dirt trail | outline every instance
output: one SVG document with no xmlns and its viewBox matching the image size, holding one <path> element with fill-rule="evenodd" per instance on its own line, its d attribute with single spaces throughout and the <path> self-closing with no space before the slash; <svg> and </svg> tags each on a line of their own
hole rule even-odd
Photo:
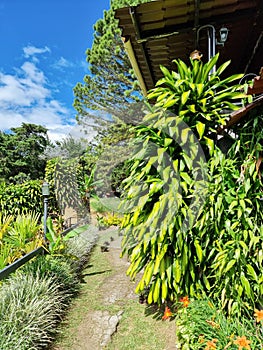
<svg viewBox="0 0 263 350">
<path fill-rule="evenodd" d="M 73 305 L 62 328 L 63 336 L 58 344 L 52 347 L 52 350 L 95 350 L 106 349 L 108 344 L 111 342 L 111 337 L 118 332 L 118 327 L 121 327 L 121 320 L 125 311 L 125 305 L 128 300 L 138 300 L 138 295 L 134 294 L 135 285 L 126 275 L 126 271 L 129 264 L 125 258 L 120 259 L 121 243 L 121 239 L 116 229 L 108 229 L 100 233 L 100 238 L 96 250 L 96 254 L 103 258 L 108 268 L 100 271 L 94 270 L 92 273 L 89 267 L 84 271 L 85 283 L 95 283 L 90 278 L 96 278 L 96 288 L 87 290 L 80 296 L 77 315 Z M 165 339 L 165 347 L 153 349 L 156 350 L 171 350 L 176 349 L 175 328 L 174 322 L 169 322 L 170 325 L 164 325 L 165 322 L 158 322 L 165 333 L 160 335 Z M 109 243 L 107 252 L 103 252 L 99 249 L 105 242 Z M 71 317 L 76 319 L 77 326 L 71 326 L 72 321 Z M 145 316 L 145 328 L 149 327 L 148 323 L 149 319 Z M 90 305 L 90 301 L 95 299 L 94 305 Z M 95 261 L 93 262 L 91 257 L 91 264 L 95 265 Z M 143 304 L 141 308 L 146 308 Z M 66 337 L 66 342 L 62 339 Z"/>
</svg>

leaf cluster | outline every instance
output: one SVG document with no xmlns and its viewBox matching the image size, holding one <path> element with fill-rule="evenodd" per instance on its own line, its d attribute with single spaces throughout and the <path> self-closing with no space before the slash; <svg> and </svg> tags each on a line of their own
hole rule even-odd
<svg viewBox="0 0 263 350">
<path fill-rule="evenodd" d="M 163 303 L 187 295 L 199 298 L 205 295 L 221 299 L 223 307 L 230 313 L 243 313 L 257 305 L 262 305 L 263 277 L 261 270 L 263 251 L 261 188 L 262 182 L 257 167 L 263 144 L 259 126 L 262 114 L 248 122 L 250 138 L 242 127 L 233 139 L 233 146 L 228 156 L 215 146 L 217 125 L 225 125 L 227 113 L 225 109 L 231 110 L 239 108 L 233 102 L 243 97 L 242 87 L 231 85 L 239 76 L 233 76 L 220 81 L 220 75 L 228 63 L 218 68 L 215 74 L 210 74 L 211 69 L 217 61 L 217 55 L 205 64 L 194 60 L 189 68 L 181 61 L 177 61 L 178 72 L 169 72 L 163 68 L 164 77 L 148 97 L 157 99 L 153 110 L 144 119 L 144 124 L 135 128 L 137 145 L 130 174 L 126 181 L 125 194 L 122 205 L 126 214 L 123 221 L 124 234 L 123 247 L 123 254 L 127 253 L 130 260 L 130 266 L 126 273 L 133 279 L 141 270 L 143 275 L 136 289 L 139 294 L 147 290 L 149 303 Z"/>
</svg>

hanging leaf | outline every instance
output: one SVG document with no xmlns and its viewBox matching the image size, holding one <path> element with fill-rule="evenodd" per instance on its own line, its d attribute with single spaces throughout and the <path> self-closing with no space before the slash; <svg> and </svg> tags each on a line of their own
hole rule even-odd
<svg viewBox="0 0 263 350">
<path fill-rule="evenodd" d="M 199 137 L 199 139 L 202 139 L 205 129 L 205 124 L 199 121 L 196 123 L 196 127 Z"/>
</svg>

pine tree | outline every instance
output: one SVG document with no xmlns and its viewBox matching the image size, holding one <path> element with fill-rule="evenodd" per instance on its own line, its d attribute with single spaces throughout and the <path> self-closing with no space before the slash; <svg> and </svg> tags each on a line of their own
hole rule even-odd
<svg viewBox="0 0 263 350">
<path fill-rule="evenodd" d="M 74 101 L 74 106 L 78 114 L 76 119 L 83 124 L 85 117 L 91 117 L 91 111 L 101 111 L 94 114 L 100 119 L 101 116 L 107 119 L 109 115 L 112 117 L 129 123 L 131 118 L 133 118 L 130 105 L 142 100 L 142 96 L 140 92 L 139 86 L 124 48 L 121 37 L 121 31 L 118 27 L 118 21 L 114 16 L 116 8 L 134 5 L 150 1 L 148 0 L 112 0 L 110 9 L 104 11 L 104 16 L 95 23 L 94 28 L 94 39 L 92 47 L 86 50 L 86 59 L 89 65 L 90 74 L 84 77 L 84 83 L 77 83 L 74 89 L 75 100 Z"/>
</svg>

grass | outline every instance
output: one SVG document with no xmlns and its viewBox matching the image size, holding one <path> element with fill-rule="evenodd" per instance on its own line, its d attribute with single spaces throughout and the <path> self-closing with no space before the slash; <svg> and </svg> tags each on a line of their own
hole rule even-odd
<svg viewBox="0 0 263 350">
<path fill-rule="evenodd" d="M 113 336 L 112 341 L 106 348 L 108 350 L 149 350 L 155 349 L 162 350 L 175 349 L 175 343 L 173 343 L 173 347 L 169 347 L 168 344 L 170 340 L 171 332 L 176 332 L 172 321 L 165 321 L 157 320 L 151 315 L 145 316 L 145 306 L 138 303 L 138 300 L 130 300 L 125 303 L 124 313 L 118 328 L 118 332 Z M 172 337 L 175 338 L 175 333 Z"/>
<path fill-rule="evenodd" d="M 64 350 L 70 350 L 74 348 L 76 337 L 81 336 L 81 327 L 92 327 L 92 324 L 89 325 L 86 321 L 86 314 L 93 311 L 108 311 L 111 315 L 116 314 L 121 310 L 124 311 L 118 327 L 118 331 L 113 335 L 112 340 L 104 349 L 111 350 L 140 350 L 138 349 L 149 350 L 155 349 L 162 350 L 175 349 L 175 342 L 172 347 L 166 347 L 171 339 L 171 333 L 175 340 L 175 326 L 174 322 L 156 320 L 152 314 L 146 315 L 146 306 L 139 303 L 137 297 L 133 299 L 118 299 L 115 303 L 109 304 L 104 302 L 106 281 L 111 275 L 113 279 L 116 273 L 107 254 L 102 254 L 98 245 L 92 253 L 88 266 L 84 271 L 84 280 L 85 282 L 82 286 L 80 294 L 72 303 L 71 309 L 66 318 L 62 323 L 60 328 L 61 336 L 56 340 L 55 349 Z M 125 270 L 123 273 L 125 279 Z"/>
</svg>

